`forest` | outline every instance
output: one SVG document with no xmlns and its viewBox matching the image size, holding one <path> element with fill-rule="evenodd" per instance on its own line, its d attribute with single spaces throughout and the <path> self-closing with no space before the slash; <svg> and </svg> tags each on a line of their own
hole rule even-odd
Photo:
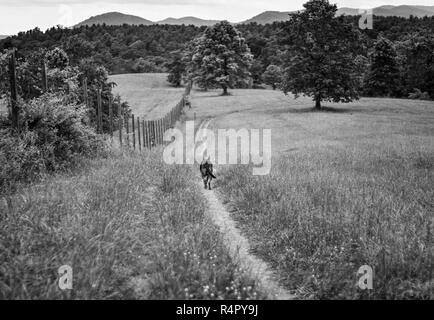
<svg viewBox="0 0 434 320">
<path fill-rule="evenodd" d="M 177 64 L 177 53 L 183 52 L 190 42 L 205 31 L 206 27 L 166 25 L 138 26 L 127 25 L 119 26 L 95 25 L 71 29 L 55 27 L 43 32 L 37 28 L 0 41 L 0 51 L 12 48 L 18 48 L 18 56 L 23 58 L 36 50 L 62 48 L 68 55 L 71 65 L 78 65 L 84 59 L 91 59 L 93 63 L 104 66 L 110 74 L 170 72 Z M 383 17 L 374 16 L 374 29 L 359 30 L 361 42 L 355 49 L 364 62 L 365 78 L 364 95 L 375 96 L 409 97 L 426 99 L 434 97 L 434 17 L 417 18 Z M 235 26 L 246 40 L 254 58 L 250 71 L 255 86 L 260 87 L 265 83 L 275 86 L 275 82 L 266 80 L 276 78 L 275 72 L 285 64 L 288 36 L 287 21 L 263 25 L 254 23 Z M 346 22 L 358 26 L 359 17 L 352 16 L 341 17 Z M 376 84 L 369 80 L 373 74 L 376 75 Z"/>
</svg>

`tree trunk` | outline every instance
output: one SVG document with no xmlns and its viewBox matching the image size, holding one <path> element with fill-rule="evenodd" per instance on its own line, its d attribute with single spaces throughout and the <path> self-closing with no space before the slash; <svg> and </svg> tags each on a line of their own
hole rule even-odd
<svg viewBox="0 0 434 320">
<path fill-rule="evenodd" d="M 228 89 L 226 85 L 224 85 L 223 88 L 223 96 L 229 95 L 228 94 Z"/>
<path fill-rule="evenodd" d="M 321 110 L 321 98 L 319 97 L 318 96 L 315 100 L 316 103 L 315 108 L 317 110 Z"/>
</svg>

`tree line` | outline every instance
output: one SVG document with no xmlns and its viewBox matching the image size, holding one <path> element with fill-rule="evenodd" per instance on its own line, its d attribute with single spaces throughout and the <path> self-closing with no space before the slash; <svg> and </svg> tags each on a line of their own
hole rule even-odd
<svg viewBox="0 0 434 320">
<path fill-rule="evenodd" d="M 264 84 L 287 91 L 298 92 L 287 76 L 297 74 L 312 75 L 312 70 L 303 70 L 302 67 L 308 63 L 311 69 L 334 61 L 339 63 L 340 76 L 348 72 L 346 62 L 354 58 L 357 64 L 352 71 L 351 81 L 359 81 L 361 85 L 357 92 L 362 95 L 384 97 L 408 97 L 426 99 L 434 97 L 434 17 L 427 18 L 374 17 L 374 29 L 358 30 L 359 17 L 346 16 L 322 18 L 318 16 L 317 24 L 324 23 L 325 28 L 321 28 L 318 33 L 312 33 L 311 43 L 303 42 L 307 39 L 297 38 L 297 32 L 305 35 L 315 29 L 315 24 L 307 25 L 302 16 L 297 24 L 294 20 L 264 25 L 254 23 L 236 26 L 236 30 L 250 51 L 251 57 L 247 63 L 250 81 L 235 81 L 229 85 L 236 87 L 251 86 L 261 88 Z M 117 26 L 96 25 L 70 29 L 56 27 L 43 32 L 37 28 L 0 41 L 0 50 L 16 48 L 24 54 L 39 48 L 52 49 L 59 46 L 68 54 L 71 65 L 79 65 L 84 58 L 105 67 L 110 74 L 137 72 L 170 72 L 170 81 L 175 85 L 181 85 L 187 69 L 192 67 L 186 56 L 192 58 L 191 49 L 198 40 L 212 28 L 189 26 L 155 25 L 149 26 Z M 300 58 L 298 47 L 311 50 L 315 48 L 315 60 L 299 60 L 298 66 L 288 64 L 296 58 Z M 225 75 L 223 70 L 223 75 L 215 74 L 214 81 L 210 78 L 201 84 L 205 87 L 215 86 L 215 78 L 220 83 Z M 331 6 L 328 1 L 309 1 L 312 10 L 316 10 L 324 4 Z M 349 79 L 333 79 L 338 83 L 348 83 Z M 343 87 L 339 89 L 350 95 L 349 88 Z M 321 37 L 332 45 L 321 43 Z M 327 10 L 325 14 L 331 14 L 334 10 Z"/>
</svg>

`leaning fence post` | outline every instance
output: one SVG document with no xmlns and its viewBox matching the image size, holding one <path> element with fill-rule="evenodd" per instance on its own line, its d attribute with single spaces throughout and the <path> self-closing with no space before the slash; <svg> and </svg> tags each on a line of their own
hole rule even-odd
<svg viewBox="0 0 434 320">
<path fill-rule="evenodd" d="M 10 87 L 11 95 L 11 111 L 12 125 L 15 129 L 19 130 L 19 118 L 18 120 L 19 114 L 18 99 L 17 92 L 16 69 L 16 60 L 15 51 L 14 49 L 11 53 L 9 64 Z"/>
</svg>

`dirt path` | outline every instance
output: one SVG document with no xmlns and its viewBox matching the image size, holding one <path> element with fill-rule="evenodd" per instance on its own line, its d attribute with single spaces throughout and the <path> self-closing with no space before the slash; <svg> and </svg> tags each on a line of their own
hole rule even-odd
<svg viewBox="0 0 434 320">
<path fill-rule="evenodd" d="M 240 266 L 248 272 L 249 272 L 251 277 L 258 280 L 261 288 L 268 293 L 270 299 L 285 300 L 293 299 L 296 297 L 281 287 L 275 279 L 274 274 L 266 263 L 262 260 L 250 253 L 250 247 L 247 239 L 241 233 L 236 224 L 225 207 L 219 200 L 215 192 L 204 189 L 203 184 L 200 183 L 202 193 L 208 204 L 208 208 L 207 213 L 210 218 L 220 229 L 223 236 L 223 240 L 231 255 L 234 260 L 239 262 Z M 199 130 L 208 128 L 211 121 L 209 118 L 201 124 Z M 199 138 L 202 140 L 205 136 L 203 135 Z"/>
</svg>

